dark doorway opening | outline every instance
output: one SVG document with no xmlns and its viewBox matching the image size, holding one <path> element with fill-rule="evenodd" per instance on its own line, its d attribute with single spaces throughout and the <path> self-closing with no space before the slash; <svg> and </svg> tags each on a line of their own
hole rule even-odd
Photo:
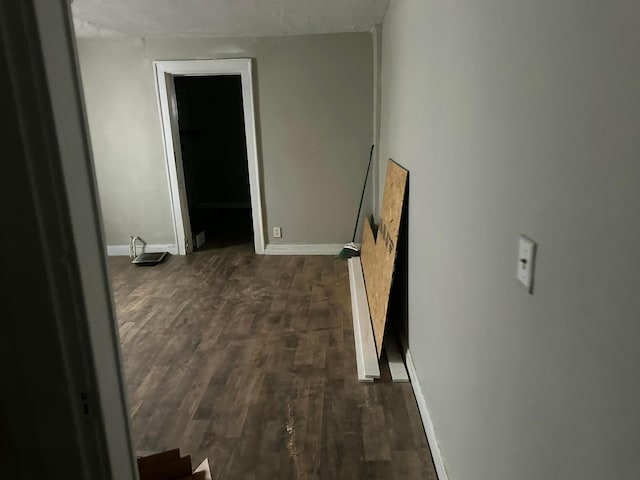
<svg viewBox="0 0 640 480">
<path fill-rule="evenodd" d="M 216 248 L 253 242 L 253 230 L 241 79 L 240 75 L 220 75 L 216 76 L 178 76 L 174 77 L 178 112 L 181 149 L 189 214 L 194 248 Z M 202 244 L 202 232 L 206 241 Z"/>
</svg>

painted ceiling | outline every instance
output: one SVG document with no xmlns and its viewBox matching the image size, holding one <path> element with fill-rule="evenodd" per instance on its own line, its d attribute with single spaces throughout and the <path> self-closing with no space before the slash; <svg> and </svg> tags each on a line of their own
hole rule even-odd
<svg viewBox="0 0 640 480">
<path fill-rule="evenodd" d="M 367 31 L 374 25 L 381 22 L 387 9 L 390 0 L 73 0 L 72 9 L 77 36 L 83 37 L 124 36 L 148 37 L 161 36 L 265 36 Z"/>
</svg>

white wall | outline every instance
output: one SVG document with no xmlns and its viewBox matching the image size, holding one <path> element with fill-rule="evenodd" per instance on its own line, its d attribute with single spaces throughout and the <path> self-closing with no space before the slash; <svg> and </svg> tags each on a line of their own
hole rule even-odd
<svg viewBox="0 0 640 480">
<path fill-rule="evenodd" d="M 258 145 L 261 158 L 265 215 L 269 243 L 320 244 L 343 243 L 349 240 L 372 139 L 372 52 L 371 35 L 367 33 L 224 39 L 217 38 L 121 39 L 79 39 L 79 52 L 107 242 L 111 244 L 126 244 L 130 234 L 138 234 L 149 243 L 166 244 L 174 241 L 160 122 L 154 83 L 152 60 L 243 57 L 255 57 Z M 272 226 L 282 226 L 283 239 L 271 239 Z"/>
<path fill-rule="evenodd" d="M 640 263 L 635 251 L 640 235 L 640 61 L 640 3 L 621 1 L 393 0 L 383 26 L 381 159 L 390 157 L 410 169 L 409 260 L 409 344 L 451 480 L 640 479 L 640 377 L 637 371 L 640 360 Z M 517 237 L 522 232 L 539 242 L 535 295 L 528 295 L 515 280 Z"/>
</svg>

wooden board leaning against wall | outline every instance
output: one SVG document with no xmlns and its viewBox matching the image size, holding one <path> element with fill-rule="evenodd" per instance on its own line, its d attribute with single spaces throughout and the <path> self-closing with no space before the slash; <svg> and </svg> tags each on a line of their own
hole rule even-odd
<svg viewBox="0 0 640 480">
<path fill-rule="evenodd" d="M 366 218 L 363 234 L 361 253 L 361 259 L 369 307 L 378 357 L 381 355 L 395 265 L 397 246 L 402 216 L 408 177 L 408 171 L 393 161 L 388 159 L 380 218 L 380 224 L 378 230 L 374 233 L 370 220 Z"/>
</svg>

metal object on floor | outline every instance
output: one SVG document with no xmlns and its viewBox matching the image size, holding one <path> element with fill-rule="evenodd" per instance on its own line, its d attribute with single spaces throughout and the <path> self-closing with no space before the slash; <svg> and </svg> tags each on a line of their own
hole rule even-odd
<svg viewBox="0 0 640 480">
<path fill-rule="evenodd" d="M 160 263 L 166 258 L 167 252 L 161 252 L 159 253 L 143 253 L 138 255 L 133 259 L 131 263 L 140 266 L 152 266 L 156 265 Z"/>
<path fill-rule="evenodd" d="M 137 236 L 130 236 L 130 244 L 129 242 L 131 263 L 140 266 L 152 266 L 156 265 L 164 260 L 168 252 L 150 253 L 145 253 L 144 248 L 146 244 L 142 239 Z M 139 241 L 142 245 L 142 254 L 137 254 L 137 244 Z"/>
</svg>

